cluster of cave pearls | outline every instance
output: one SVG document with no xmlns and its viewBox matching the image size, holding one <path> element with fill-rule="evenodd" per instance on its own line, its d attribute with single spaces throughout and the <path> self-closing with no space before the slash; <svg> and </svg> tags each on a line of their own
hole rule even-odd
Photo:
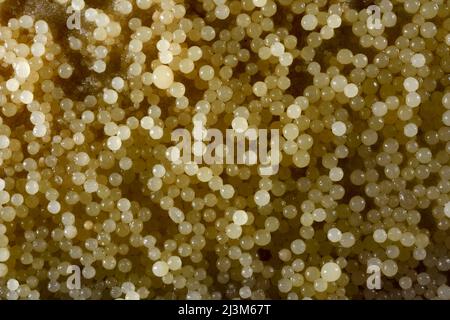
<svg viewBox="0 0 450 320">
<path fill-rule="evenodd" d="M 450 259 L 450 1 L 446 0 L 112 0 L 0 0 L 0 299 L 450 299 L 449 277 Z M 270 150 L 270 159 L 280 159 L 277 174 L 264 175 L 260 163 L 206 163 L 176 160 L 178 146 L 171 140 L 171 133 L 180 128 L 192 131 L 195 120 L 207 129 L 230 130 L 237 136 L 251 129 L 274 129 L 280 133 L 279 148 Z M 373 288 L 367 286 L 368 266 L 378 267 L 382 287 Z M 80 269 L 80 288 L 69 285 L 70 270 Z M 195 147 L 202 153 L 207 142 L 202 140 Z"/>
</svg>

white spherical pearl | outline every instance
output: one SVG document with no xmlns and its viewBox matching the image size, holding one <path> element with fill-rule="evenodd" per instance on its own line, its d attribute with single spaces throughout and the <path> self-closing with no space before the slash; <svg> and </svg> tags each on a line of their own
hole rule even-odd
<svg viewBox="0 0 450 320">
<path fill-rule="evenodd" d="M 232 124 L 232 128 L 238 133 L 242 133 L 246 131 L 248 127 L 248 124 L 246 119 L 242 117 L 237 117 L 233 119 Z"/>
<path fill-rule="evenodd" d="M 312 214 L 313 220 L 317 222 L 321 222 L 325 220 L 327 216 L 327 215 L 326 211 L 322 208 L 318 208 L 314 210 Z"/>
<path fill-rule="evenodd" d="M 292 252 L 293 253 L 299 255 L 305 252 L 306 248 L 306 245 L 304 241 L 300 239 L 297 239 L 292 242 L 290 247 Z"/>
<path fill-rule="evenodd" d="M 36 181 L 32 180 L 30 180 L 26 183 L 25 187 L 25 191 L 29 194 L 32 195 L 36 194 L 39 190 L 39 185 Z"/>
<path fill-rule="evenodd" d="M 450 47 L 450 33 L 448 33 L 445 37 L 445 41 L 448 47 L 449 45 Z"/>
<path fill-rule="evenodd" d="M 384 116 L 387 113 L 388 109 L 386 103 L 378 101 L 372 105 L 372 112 L 375 116 L 380 117 Z"/>
<path fill-rule="evenodd" d="M 105 72 L 106 68 L 106 63 L 102 60 L 99 60 L 95 61 L 92 67 L 93 70 L 97 73 L 101 73 Z"/>
<path fill-rule="evenodd" d="M 70 78 L 73 72 L 73 67 L 70 65 L 66 63 L 59 65 L 58 72 L 59 76 L 63 79 L 67 79 Z"/>
<path fill-rule="evenodd" d="M 34 97 L 33 93 L 27 90 L 25 90 L 21 92 L 20 97 L 19 97 L 21 102 L 25 104 L 29 104 L 33 101 Z"/>
<path fill-rule="evenodd" d="M 40 57 L 44 55 L 45 53 L 45 47 L 42 43 L 36 42 L 31 47 L 31 53 L 36 57 Z"/>
<path fill-rule="evenodd" d="M 61 208 L 61 206 L 59 202 L 57 201 L 50 201 L 47 207 L 48 211 L 53 214 L 55 214 L 59 212 Z"/>
<path fill-rule="evenodd" d="M 10 92 L 14 92 L 18 90 L 20 86 L 20 83 L 16 80 L 18 79 L 13 78 L 6 81 L 6 87 Z"/>
<path fill-rule="evenodd" d="M 412 77 L 409 77 L 404 80 L 403 85 L 406 91 L 411 92 L 415 92 L 419 88 L 419 84 L 418 80 Z"/>
<path fill-rule="evenodd" d="M 125 296 L 125 300 L 140 300 L 140 297 L 139 293 L 131 291 L 127 292 Z"/>
<path fill-rule="evenodd" d="M 36 33 L 40 34 L 44 34 L 48 32 L 49 28 L 47 22 L 43 20 L 40 20 L 35 23 L 35 27 Z"/>
<path fill-rule="evenodd" d="M 412 137 L 416 136 L 418 132 L 418 128 L 416 124 L 412 123 L 408 123 L 404 128 L 404 135 L 407 137 Z"/>
<path fill-rule="evenodd" d="M 335 14 L 331 14 L 327 19 L 327 22 L 328 26 L 334 29 L 340 27 L 342 20 L 340 16 Z"/>
<path fill-rule="evenodd" d="M 332 133 L 336 136 L 343 136 L 346 132 L 347 128 L 345 123 L 341 121 L 337 121 L 332 124 Z"/>
<path fill-rule="evenodd" d="M 31 70 L 30 66 L 27 60 L 23 58 L 18 58 L 14 64 L 13 63 L 14 70 L 16 74 L 17 77 L 25 79 L 26 77 L 27 79 L 31 72 Z"/>
<path fill-rule="evenodd" d="M 140 124 L 142 128 L 149 130 L 154 126 L 154 122 L 153 118 L 149 117 L 150 116 L 146 116 L 141 119 Z"/>
<path fill-rule="evenodd" d="M 8 136 L 4 135 L 0 135 L 0 149 L 4 149 L 7 148 L 10 144 L 10 140 Z"/>
<path fill-rule="evenodd" d="M 321 278 L 328 282 L 332 282 L 337 280 L 339 279 L 341 275 L 341 271 L 340 266 L 335 263 L 331 262 L 327 262 L 329 263 L 324 264 L 321 269 Z"/>
<path fill-rule="evenodd" d="M 167 263 L 163 261 L 158 261 L 153 264 L 152 269 L 153 274 L 154 274 L 159 277 L 164 277 L 169 271 L 169 267 Z"/>
<path fill-rule="evenodd" d="M 103 95 L 103 100 L 108 104 L 113 104 L 117 102 L 118 98 L 118 94 L 115 90 L 109 89 L 105 89 Z"/>
<path fill-rule="evenodd" d="M 329 176 L 332 181 L 336 182 L 342 180 L 343 176 L 344 178 L 344 173 L 343 169 L 338 167 L 333 167 L 335 168 L 330 169 Z"/>
<path fill-rule="evenodd" d="M 425 56 L 423 54 L 417 53 L 419 54 L 414 54 L 411 58 L 411 64 L 416 68 L 420 68 L 424 66 L 425 66 L 426 60 Z"/>
<path fill-rule="evenodd" d="M 242 232 L 242 228 L 240 225 L 233 223 L 232 223 L 228 225 L 225 230 L 227 236 L 231 239 L 237 239 L 241 236 Z"/>
<path fill-rule="evenodd" d="M 153 73 L 153 84 L 160 89 L 168 89 L 172 84 L 174 80 L 174 78 L 173 71 L 168 66 L 164 65 L 159 65 L 161 66 L 156 67 Z"/>
<path fill-rule="evenodd" d="M 265 190 L 260 190 L 255 193 L 254 198 L 255 203 L 259 206 L 263 206 L 267 205 L 270 201 L 270 194 Z"/>
<path fill-rule="evenodd" d="M 0 248 L 0 262 L 4 262 L 8 260 L 10 256 L 10 253 L 8 248 Z"/>
<path fill-rule="evenodd" d="M 347 84 L 344 89 L 344 93 L 346 97 L 351 98 L 356 97 L 358 93 L 358 88 L 355 84 L 351 83 L 349 84 Z"/>
<path fill-rule="evenodd" d="M 170 64 L 173 60 L 173 54 L 169 51 L 162 51 L 164 52 L 160 52 L 158 55 L 160 62 L 164 64 Z"/>
<path fill-rule="evenodd" d="M 450 110 L 447 110 L 447 111 L 443 113 L 442 117 L 442 121 L 446 126 L 450 126 Z"/>
<path fill-rule="evenodd" d="M 301 25 L 304 30 L 311 31 L 315 29 L 318 23 L 318 20 L 316 16 L 311 14 L 306 14 L 308 15 L 303 16 L 301 21 Z"/>
<path fill-rule="evenodd" d="M 158 51 L 163 52 L 168 51 L 170 47 L 170 43 L 169 41 L 165 39 L 162 39 L 157 42 L 156 46 L 158 50 Z"/>
<path fill-rule="evenodd" d="M 72 8 L 77 11 L 81 11 L 83 8 L 84 10 L 85 4 L 84 0 L 72 0 L 71 3 Z"/>
<path fill-rule="evenodd" d="M 40 138 L 44 137 L 46 135 L 47 131 L 47 126 L 46 128 L 45 124 L 37 124 L 39 125 L 34 126 L 32 131 L 34 136 Z"/>
<path fill-rule="evenodd" d="M 246 224 L 248 220 L 248 216 L 246 212 L 242 210 L 237 210 L 233 215 L 233 222 L 238 225 L 244 225 Z"/>
<path fill-rule="evenodd" d="M 410 107 L 414 108 L 420 105 L 421 101 L 421 98 L 419 94 L 415 92 L 411 92 L 407 94 L 406 99 L 406 104 Z"/>
<path fill-rule="evenodd" d="M 383 229 L 378 229 L 374 231 L 373 236 L 374 241 L 378 243 L 382 243 L 386 241 L 387 239 L 387 234 L 385 230 Z"/>
<path fill-rule="evenodd" d="M 115 151 L 119 150 L 121 147 L 122 143 L 121 139 L 117 136 L 111 136 L 113 137 L 109 137 L 107 141 L 107 145 L 110 150 Z"/>
<path fill-rule="evenodd" d="M 112 87 L 117 91 L 121 91 L 124 87 L 125 83 L 123 79 L 124 78 L 118 77 L 114 77 L 111 82 Z"/>
<path fill-rule="evenodd" d="M 9 279 L 7 282 L 7 286 L 8 290 L 14 291 L 18 289 L 20 284 L 19 283 L 16 279 Z"/>
<path fill-rule="evenodd" d="M 293 104 L 289 106 L 286 112 L 287 116 L 292 119 L 298 119 L 301 115 L 302 110 L 300 106 L 296 104 Z"/>
<path fill-rule="evenodd" d="M 267 4 L 267 0 L 252 0 L 253 3 L 255 7 L 260 7 L 260 8 L 265 6 Z"/>
<path fill-rule="evenodd" d="M 444 213 L 449 219 L 450 217 L 450 201 L 446 203 L 444 207 Z"/>
<path fill-rule="evenodd" d="M 222 20 L 226 19 L 229 15 L 230 14 L 230 10 L 228 6 L 224 5 L 218 5 L 215 9 L 215 15 L 218 19 Z"/>
<path fill-rule="evenodd" d="M 328 230 L 327 235 L 328 240 L 335 243 L 340 241 L 342 237 L 342 233 L 339 229 L 335 228 L 332 228 Z"/>
</svg>

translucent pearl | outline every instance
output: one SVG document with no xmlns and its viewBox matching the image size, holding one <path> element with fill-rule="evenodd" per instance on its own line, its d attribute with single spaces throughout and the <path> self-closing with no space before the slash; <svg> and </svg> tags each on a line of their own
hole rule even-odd
<svg viewBox="0 0 450 320">
<path fill-rule="evenodd" d="M 233 222 L 236 224 L 241 226 L 246 224 L 248 220 L 248 216 L 246 212 L 242 210 L 238 210 L 234 212 L 233 217 Z"/>
<path fill-rule="evenodd" d="M 341 271 L 340 266 L 335 263 L 331 262 L 327 262 L 329 263 L 324 264 L 321 269 L 321 278 L 328 282 L 332 282 L 337 280 L 339 279 L 341 275 Z"/>
<path fill-rule="evenodd" d="M 253 93 L 258 97 L 262 97 L 266 95 L 267 93 L 267 86 L 264 82 L 258 81 L 253 86 Z"/>
<path fill-rule="evenodd" d="M 341 121 L 337 121 L 333 123 L 332 127 L 332 131 L 335 136 L 341 136 L 345 135 L 347 129 L 345 123 Z"/>
<path fill-rule="evenodd" d="M 242 230 L 241 226 L 234 223 L 230 223 L 226 228 L 226 232 L 227 236 L 231 239 L 238 239 L 241 235 L 242 234 Z"/>
<path fill-rule="evenodd" d="M 411 64 L 416 68 L 420 68 L 424 66 L 425 66 L 426 60 L 424 55 L 419 53 L 415 54 L 411 57 Z"/>
<path fill-rule="evenodd" d="M 304 241 L 300 239 L 295 239 L 291 244 L 291 251 L 295 254 L 299 255 L 305 252 L 306 248 L 306 245 Z"/>
<path fill-rule="evenodd" d="M 259 206 L 264 206 L 268 204 L 270 200 L 270 194 L 266 191 L 264 190 L 260 190 L 255 193 L 254 198 L 255 203 Z"/>
<path fill-rule="evenodd" d="M 412 77 L 409 77 L 405 79 L 403 84 L 406 91 L 407 90 L 409 92 L 414 92 L 418 90 L 419 86 L 419 84 L 418 80 Z"/>
<path fill-rule="evenodd" d="M 163 261 L 158 261 L 153 264 L 152 269 L 153 274 L 154 274 L 158 277 L 162 277 L 166 275 L 169 271 L 169 267 L 167 263 Z"/>
<path fill-rule="evenodd" d="M 318 20 L 316 16 L 311 14 L 308 14 L 303 16 L 301 21 L 301 25 L 304 30 L 310 31 L 315 29 L 318 23 Z"/>
<path fill-rule="evenodd" d="M 106 63 L 102 60 L 99 60 L 95 61 L 92 67 L 93 70 L 97 73 L 101 73 L 105 72 L 106 68 Z"/>
<path fill-rule="evenodd" d="M 447 217 L 450 217 L 450 201 L 446 203 L 444 207 L 444 212 Z"/>
<path fill-rule="evenodd" d="M 404 135 L 408 137 L 412 137 L 416 136 L 418 132 L 418 128 L 416 124 L 412 123 L 408 123 L 410 124 L 405 125 L 404 130 Z"/>
<path fill-rule="evenodd" d="M 119 150 L 122 144 L 122 142 L 120 138 L 116 136 L 111 136 L 113 137 L 109 137 L 107 141 L 107 145 L 110 150 L 115 151 Z"/>
<path fill-rule="evenodd" d="M 5 262 L 9 259 L 10 255 L 10 253 L 8 249 L 6 248 L 0 248 L 0 262 Z"/>
<path fill-rule="evenodd" d="M 372 106 L 372 111 L 375 116 L 380 117 L 384 116 L 387 113 L 388 109 L 386 103 L 378 101 L 379 102 L 375 102 Z"/>
<path fill-rule="evenodd" d="M 252 0 L 253 4 L 255 7 L 259 7 L 260 8 L 265 6 L 267 2 L 267 0 Z"/>
<path fill-rule="evenodd" d="M 374 241 L 378 243 L 382 243 L 386 241 L 387 239 L 387 234 L 385 230 L 382 229 L 378 229 L 374 231 L 373 235 Z"/>
<path fill-rule="evenodd" d="M 421 101 L 421 99 L 420 95 L 415 92 L 411 92 L 407 94 L 406 99 L 406 104 L 410 107 L 414 108 L 420 105 Z"/>
<path fill-rule="evenodd" d="M 4 135 L 0 135 L 0 149 L 4 149 L 8 147 L 10 144 L 10 139 L 8 137 Z"/>
<path fill-rule="evenodd" d="M 39 190 L 39 185 L 36 181 L 32 180 L 28 180 L 25 186 L 25 190 L 28 194 L 32 195 L 36 194 Z"/>
<path fill-rule="evenodd" d="M 60 203 L 56 201 L 50 201 L 47 207 L 48 211 L 53 214 L 55 214 L 59 212 L 61 208 L 61 207 Z"/>
<path fill-rule="evenodd" d="M 6 87 L 9 91 L 14 92 L 18 90 L 20 85 L 20 83 L 14 78 L 7 80 L 6 85 Z"/>
<path fill-rule="evenodd" d="M 332 181 L 341 181 L 344 176 L 344 171 L 341 169 L 343 168 L 335 167 L 331 169 L 330 168 L 329 176 Z"/>
<path fill-rule="evenodd" d="M 381 270 L 384 275 L 388 277 L 392 277 L 395 276 L 396 273 L 397 275 L 398 267 L 395 261 L 391 260 L 387 260 L 382 263 Z"/>
<path fill-rule="evenodd" d="M 349 98 L 353 98 L 357 96 L 358 94 L 358 88 L 355 84 L 351 83 L 349 84 L 347 84 L 344 89 L 344 94 Z"/>
<path fill-rule="evenodd" d="M 214 70 L 211 66 L 207 65 L 203 65 L 205 66 L 200 67 L 199 72 L 199 76 L 202 80 L 207 81 L 212 80 L 214 76 Z"/>
<path fill-rule="evenodd" d="M 302 110 L 300 106 L 295 104 L 293 104 L 289 106 L 286 113 L 289 118 L 293 119 L 297 119 L 300 117 L 301 113 Z"/>
<path fill-rule="evenodd" d="M 81 11 L 83 8 L 84 10 L 85 4 L 84 0 L 72 0 L 71 3 L 72 8 L 74 8 L 74 10 Z"/>
<path fill-rule="evenodd" d="M 331 14 L 327 19 L 327 22 L 328 26 L 334 29 L 339 28 L 341 24 L 342 21 L 340 16 L 335 14 Z"/>
<path fill-rule="evenodd" d="M 29 64 L 27 60 L 23 58 L 19 58 L 13 63 L 15 73 L 17 77 L 25 79 L 26 78 L 28 78 L 31 72 L 31 69 Z"/>
<path fill-rule="evenodd" d="M 23 90 L 20 95 L 20 101 L 25 104 L 29 104 L 33 101 L 34 97 L 33 93 L 32 92 L 27 90 Z"/>
<path fill-rule="evenodd" d="M 49 28 L 47 22 L 43 20 L 40 20 L 35 23 L 35 29 L 38 34 L 46 34 L 48 32 Z"/>
<path fill-rule="evenodd" d="M 342 238 L 342 233 L 339 229 L 335 228 L 332 228 L 328 230 L 327 234 L 327 238 L 332 242 L 339 242 Z"/>
<path fill-rule="evenodd" d="M 19 282 L 15 279 L 9 279 L 7 282 L 7 286 L 8 290 L 14 291 L 18 289 L 19 287 Z"/>
<path fill-rule="evenodd" d="M 73 72 L 73 67 L 70 65 L 66 63 L 60 65 L 58 69 L 58 73 L 59 75 L 62 79 L 66 79 L 70 78 Z"/>
<path fill-rule="evenodd" d="M 174 80 L 174 76 L 172 71 L 169 67 L 164 65 L 157 66 L 153 73 L 153 84 L 160 89 L 168 89 L 172 84 Z"/>
<path fill-rule="evenodd" d="M 113 104 L 117 102 L 118 98 L 118 93 L 114 90 L 110 89 L 106 89 L 103 94 L 103 100 L 108 104 Z"/>
<path fill-rule="evenodd" d="M 40 57 L 44 55 L 46 50 L 44 45 L 42 43 L 36 42 L 38 43 L 34 43 L 31 47 L 31 51 L 32 55 L 36 57 Z"/>
</svg>

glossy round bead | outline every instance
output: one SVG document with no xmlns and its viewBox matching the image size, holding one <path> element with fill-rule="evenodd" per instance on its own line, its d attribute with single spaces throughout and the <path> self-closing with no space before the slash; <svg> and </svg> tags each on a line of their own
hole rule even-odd
<svg viewBox="0 0 450 320">
<path fill-rule="evenodd" d="M 173 72 L 168 66 L 164 65 L 159 65 L 161 66 L 156 67 L 153 72 L 153 84 L 160 89 L 168 89 L 172 84 L 174 80 L 174 77 Z"/>
<path fill-rule="evenodd" d="M 337 264 L 332 262 L 328 262 L 323 265 L 321 269 L 321 278 L 328 282 L 332 282 L 338 280 L 340 277 L 342 273 L 340 268 Z"/>
<path fill-rule="evenodd" d="M 344 122 L 340 121 L 339 121 L 332 123 L 332 131 L 335 136 L 341 136 L 345 135 L 347 128 Z"/>
<path fill-rule="evenodd" d="M 157 276 L 158 277 L 162 277 L 166 275 L 169 271 L 169 267 L 167 263 L 163 261 L 158 261 L 153 264 L 152 269 L 153 274 Z"/>
</svg>

